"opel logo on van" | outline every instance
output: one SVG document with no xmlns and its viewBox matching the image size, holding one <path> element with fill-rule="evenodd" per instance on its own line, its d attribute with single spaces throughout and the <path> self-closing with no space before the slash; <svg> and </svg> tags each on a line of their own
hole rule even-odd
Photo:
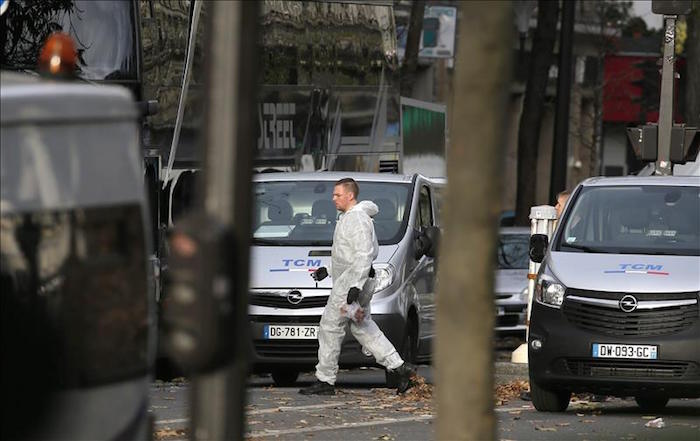
<svg viewBox="0 0 700 441">
<path fill-rule="evenodd" d="M 628 313 L 632 312 L 636 309 L 638 305 L 638 301 L 634 296 L 630 295 L 624 295 L 619 302 L 619 306 L 622 311 Z"/>
<path fill-rule="evenodd" d="M 287 298 L 288 302 L 294 305 L 298 304 L 302 301 L 303 297 L 302 293 L 300 291 L 296 290 L 292 290 L 287 294 Z"/>
</svg>

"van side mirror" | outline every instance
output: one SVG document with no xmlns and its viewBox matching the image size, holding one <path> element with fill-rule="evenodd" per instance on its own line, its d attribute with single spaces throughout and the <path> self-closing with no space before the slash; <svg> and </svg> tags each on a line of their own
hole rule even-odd
<svg viewBox="0 0 700 441">
<path fill-rule="evenodd" d="M 437 256 L 441 232 L 438 227 L 434 227 L 427 227 L 421 232 L 416 231 L 414 240 L 415 258 L 419 259 L 424 255 L 431 258 Z"/>
<path fill-rule="evenodd" d="M 549 240 L 547 235 L 543 234 L 534 234 L 530 236 L 529 252 L 529 256 L 532 261 L 537 263 L 541 263 L 545 256 L 548 245 Z"/>
<path fill-rule="evenodd" d="M 433 258 L 437 257 L 438 253 L 441 235 L 440 228 L 433 226 L 427 228 L 423 231 L 423 235 L 429 240 L 429 247 L 425 253 L 428 257 Z"/>
</svg>

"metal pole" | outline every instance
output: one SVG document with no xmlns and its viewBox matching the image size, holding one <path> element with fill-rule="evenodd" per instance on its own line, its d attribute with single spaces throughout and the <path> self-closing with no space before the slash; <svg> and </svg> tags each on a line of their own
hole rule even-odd
<svg viewBox="0 0 700 441">
<path fill-rule="evenodd" d="M 559 45 L 559 53 L 556 108 L 553 150 L 551 167 L 549 200 L 554 201 L 558 193 L 566 188 L 568 146 L 571 85 L 573 76 L 573 66 L 572 59 L 574 20 L 575 16 L 575 0 L 563 1 Z"/>
<path fill-rule="evenodd" d="M 671 132 L 673 123 L 674 93 L 674 72 L 675 50 L 675 34 L 676 16 L 672 15 L 664 15 L 665 24 L 663 60 L 661 86 L 660 97 L 658 137 L 658 158 L 656 162 L 656 173 L 664 175 L 668 175 L 672 174 L 672 168 L 670 160 L 670 150 Z"/>
<path fill-rule="evenodd" d="M 244 439 L 244 408 L 246 395 L 247 357 L 249 346 L 247 313 L 250 217 L 250 200 L 252 153 L 256 142 L 254 114 L 257 95 L 257 77 L 256 37 L 258 17 L 258 2 L 225 2 L 209 2 L 209 28 L 206 114 L 202 145 L 205 150 L 204 212 L 231 233 L 222 238 L 231 251 L 229 262 L 224 262 L 226 273 L 211 280 L 213 296 L 230 296 L 230 302 L 221 302 L 232 311 L 220 311 L 221 314 L 233 313 L 232 325 L 225 331 L 231 333 L 231 355 L 220 365 L 194 376 L 191 404 L 192 415 L 191 438 L 197 440 L 227 440 Z"/>
</svg>

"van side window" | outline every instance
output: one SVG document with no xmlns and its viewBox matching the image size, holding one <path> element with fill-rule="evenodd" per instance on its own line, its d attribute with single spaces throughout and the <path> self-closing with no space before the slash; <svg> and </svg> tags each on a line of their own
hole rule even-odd
<svg viewBox="0 0 700 441">
<path fill-rule="evenodd" d="M 427 186 L 422 186 L 420 191 L 419 200 L 419 217 L 420 227 L 423 228 L 433 225 L 432 206 L 431 201 L 430 192 Z"/>
</svg>

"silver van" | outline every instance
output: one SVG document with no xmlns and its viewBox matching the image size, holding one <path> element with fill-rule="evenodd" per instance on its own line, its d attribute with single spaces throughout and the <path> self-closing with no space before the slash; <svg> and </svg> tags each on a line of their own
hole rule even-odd
<svg viewBox="0 0 700 441">
<path fill-rule="evenodd" d="M 148 407 L 148 396 L 155 354 L 156 322 L 153 292 L 148 284 L 148 256 L 150 244 L 137 108 L 128 90 L 118 87 L 43 80 L 33 76 L 3 71 L 0 79 L 0 293 L 2 320 L 2 392 L 8 406 L 3 406 L 2 439 L 150 439 L 152 430 Z"/>
<path fill-rule="evenodd" d="M 566 409 L 572 392 L 588 392 L 605 395 L 634 396 L 640 407 L 650 410 L 663 408 L 670 398 L 698 398 L 700 392 L 700 177 L 651 176 L 647 177 L 591 178 L 581 183 L 572 193 L 550 245 L 544 235 L 532 235 L 530 251 L 533 260 L 543 262 L 536 280 L 528 342 L 528 354 L 531 393 L 534 406 L 541 411 L 562 411 Z"/>
<path fill-rule="evenodd" d="M 526 319 L 528 299 L 528 293 L 527 289 L 528 281 L 527 277 L 529 261 L 529 246 L 530 228 L 524 227 L 500 227 L 497 250 L 497 264 L 495 272 L 494 289 L 496 312 L 496 321 L 495 330 L 498 337 L 510 335 L 524 338 L 526 330 Z"/>
<path fill-rule="evenodd" d="M 295 382 L 300 371 L 312 369 L 317 361 L 318 344 L 317 339 L 318 326 L 332 286 L 331 278 L 316 283 L 309 274 L 321 266 L 329 267 L 331 262 L 331 243 L 338 213 L 332 200 L 333 183 L 344 177 L 351 177 L 359 183 L 359 200 L 371 200 L 380 208 L 374 222 L 379 244 L 379 254 L 374 264 L 378 284 L 371 303 L 372 317 L 404 358 L 413 362 L 429 361 L 434 331 L 435 305 L 436 249 L 440 234 L 435 216 L 434 191 L 439 184 L 419 175 L 407 176 L 387 174 L 319 172 L 315 173 L 273 173 L 256 175 L 253 183 L 254 192 L 249 314 L 252 328 L 254 363 L 256 372 L 270 372 L 277 385 L 289 385 Z M 364 352 L 348 331 L 339 360 L 341 367 L 374 366 L 375 360 Z"/>
</svg>

